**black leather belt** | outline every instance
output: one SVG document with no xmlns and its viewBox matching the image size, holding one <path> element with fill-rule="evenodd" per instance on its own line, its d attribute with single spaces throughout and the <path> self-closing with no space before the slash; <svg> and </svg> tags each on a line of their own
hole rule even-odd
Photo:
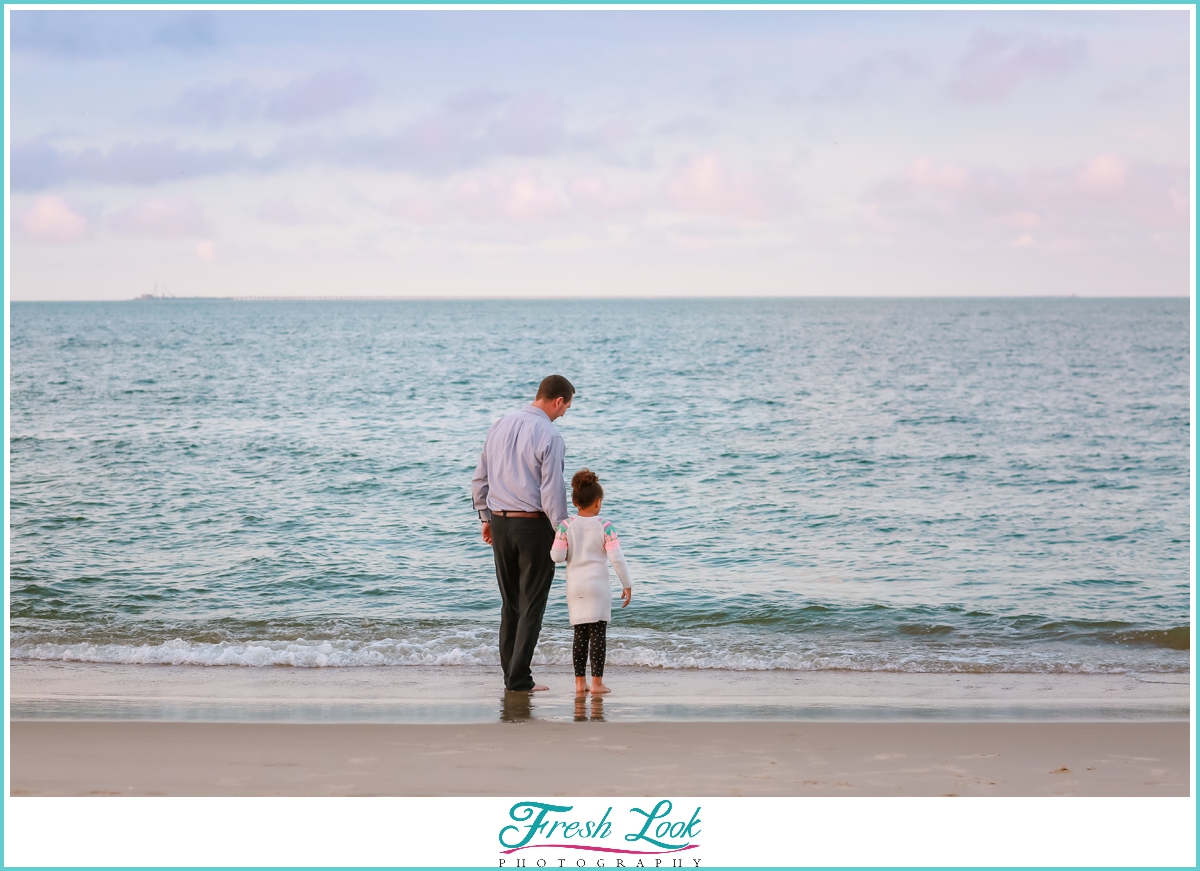
<svg viewBox="0 0 1200 871">
<path fill-rule="evenodd" d="M 491 513 L 494 516 L 498 516 L 508 518 L 539 518 L 548 519 L 547 515 L 543 512 L 513 511 L 508 511 L 492 510 Z"/>
</svg>

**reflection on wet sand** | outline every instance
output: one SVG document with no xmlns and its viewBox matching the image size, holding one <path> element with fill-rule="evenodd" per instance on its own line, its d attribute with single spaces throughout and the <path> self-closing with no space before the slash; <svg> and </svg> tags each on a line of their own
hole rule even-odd
<svg viewBox="0 0 1200 871">
<path fill-rule="evenodd" d="M 440 667 L 251 669 L 10 661 L 9 665 L 12 720 L 141 720 L 206 722 L 401 723 L 571 722 L 578 714 L 571 670 L 546 668 L 541 676 L 552 688 L 546 692 L 505 694 L 492 669 Z M 718 670 L 613 669 L 621 690 L 602 699 L 604 722 L 759 721 L 1042 721 L 1188 720 L 1190 712 L 1189 682 L 1164 675 L 981 674 L 963 675 L 832 672 L 723 672 Z"/>
<path fill-rule="evenodd" d="M 533 701 L 533 694 L 520 692 L 506 692 L 501 696 L 500 711 L 500 722 L 520 722 L 532 719 L 534 706 Z"/>
<path fill-rule="evenodd" d="M 580 722 L 593 721 L 604 722 L 603 709 L 603 696 L 588 695 L 577 695 L 575 699 L 574 722 Z M 590 699 L 590 716 L 588 703 Z"/>
<path fill-rule="evenodd" d="M 529 693 L 507 692 L 501 696 L 499 708 L 499 721 L 504 722 L 525 722 L 535 720 L 563 720 L 562 702 L 549 697 L 539 699 L 537 695 Z M 583 694 L 575 696 L 573 716 L 574 722 L 604 722 L 604 697 L 599 695 Z"/>
</svg>

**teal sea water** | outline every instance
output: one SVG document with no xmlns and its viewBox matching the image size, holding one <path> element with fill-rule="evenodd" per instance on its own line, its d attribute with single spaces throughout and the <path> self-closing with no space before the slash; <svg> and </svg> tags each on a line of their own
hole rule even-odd
<svg viewBox="0 0 1200 871">
<path fill-rule="evenodd" d="M 960 672 L 1187 673 L 1189 657 L 1189 305 L 1186 299 L 778 300 L 156 302 L 13 304 L 10 316 L 10 644 L 13 659 L 238 666 L 350 667 L 497 664 L 498 592 L 470 503 L 469 480 L 490 422 L 527 401 L 544 374 L 565 373 L 580 392 L 559 426 L 567 445 L 567 475 L 583 465 L 598 471 L 634 577 L 635 597 L 609 628 L 610 663 L 677 668 Z M 570 634 L 559 571 L 536 662 L 569 664 Z"/>
</svg>

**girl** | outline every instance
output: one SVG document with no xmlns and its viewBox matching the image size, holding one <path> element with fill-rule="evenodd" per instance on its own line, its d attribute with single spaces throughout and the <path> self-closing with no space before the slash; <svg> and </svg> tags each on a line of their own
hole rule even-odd
<svg viewBox="0 0 1200 871">
<path fill-rule="evenodd" d="M 589 653 L 592 665 L 592 694 L 611 692 L 602 682 L 606 648 L 606 625 L 611 619 L 612 595 L 607 563 L 611 563 L 622 584 L 623 609 L 631 600 L 632 592 L 628 569 L 613 525 L 599 516 L 604 491 L 595 473 L 583 468 L 572 477 L 572 500 L 579 512 L 558 525 L 550 556 L 556 562 L 567 562 L 566 588 L 570 623 L 574 626 L 573 656 L 577 694 L 586 693 L 585 668 Z"/>
</svg>

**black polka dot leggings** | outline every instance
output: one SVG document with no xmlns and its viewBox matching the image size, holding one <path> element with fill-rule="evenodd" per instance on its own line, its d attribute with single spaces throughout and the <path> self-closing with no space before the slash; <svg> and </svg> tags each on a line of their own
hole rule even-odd
<svg viewBox="0 0 1200 871">
<path fill-rule="evenodd" d="M 575 677 L 584 677 L 590 647 L 590 654 L 593 677 L 602 679 L 606 654 L 606 621 L 599 621 L 588 624 L 575 624 L 574 629 L 573 658 Z"/>
</svg>

